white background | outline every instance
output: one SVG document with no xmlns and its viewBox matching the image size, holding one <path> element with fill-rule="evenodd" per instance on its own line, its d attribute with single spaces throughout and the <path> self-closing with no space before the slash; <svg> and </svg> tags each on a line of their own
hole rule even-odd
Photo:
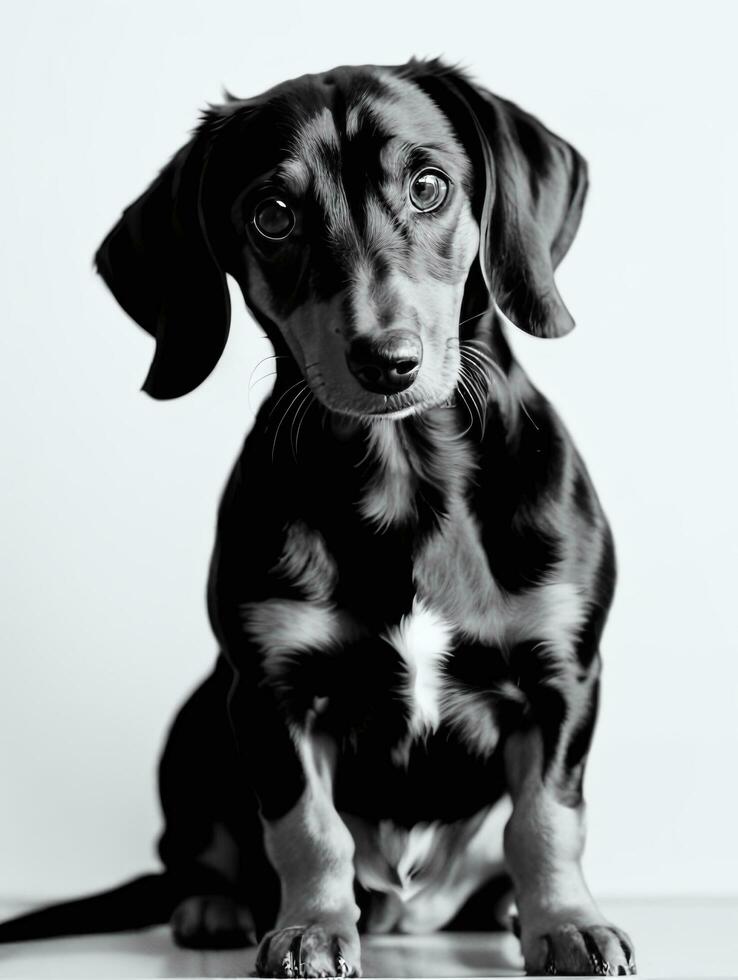
<svg viewBox="0 0 738 980">
<path fill-rule="evenodd" d="M 0 666 L 0 892 L 7 897 L 59 895 L 107 885 L 153 865 L 152 844 L 158 825 L 154 767 L 166 726 L 177 704 L 211 665 L 215 649 L 205 615 L 204 592 L 217 498 L 252 416 L 247 387 L 251 369 L 269 348 L 237 303 L 230 344 L 214 376 L 194 394 L 173 403 L 157 404 L 138 391 L 152 354 L 152 340 L 126 318 L 91 270 L 92 253 L 119 213 L 185 139 L 205 101 L 219 101 L 222 85 L 247 97 L 285 78 L 346 63 L 401 63 L 414 53 L 462 61 L 486 86 L 519 102 L 576 145 L 591 162 L 592 188 L 580 233 L 559 275 L 560 289 L 580 326 L 566 340 L 537 341 L 516 332 L 513 343 L 524 365 L 559 407 L 587 460 L 614 526 L 620 559 L 620 586 L 604 645 L 604 698 L 588 779 L 590 835 L 586 860 L 591 886 L 600 895 L 719 895 L 738 891 L 736 844 L 737 665 L 736 630 L 738 471 L 736 463 L 738 347 L 735 318 L 736 204 L 735 16 L 733 3 L 454 2 L 378 0 L 363 4 L 324 2 L 25 2 L 2 6 L 0 66 L 2 117 L 0 265 L 2 444 L 2 656 Z M 254 406 L 268 389 L 268 379 L 251 391 Z"/>
</svg>

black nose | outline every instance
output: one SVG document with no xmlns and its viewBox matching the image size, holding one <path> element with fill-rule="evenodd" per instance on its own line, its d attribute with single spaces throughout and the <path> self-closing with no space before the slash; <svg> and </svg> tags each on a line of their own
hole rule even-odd
<svg viewBox="0 0 738 980">
<path fill-rule="evenodd" d="M 410 387 L 416 379 L 422 360 L 422 344 L 420 338 L 408 331 L 394 331 L 377 338 L 360 337 L 351 343 L 347 356 L 348 367 L 364 388 L 370 391 L 387 395 L 400 392 Z"/>
</svg>

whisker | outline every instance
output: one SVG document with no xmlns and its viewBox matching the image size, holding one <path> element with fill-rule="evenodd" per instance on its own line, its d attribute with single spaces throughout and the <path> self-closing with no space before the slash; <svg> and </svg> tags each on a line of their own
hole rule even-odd
<svg viewBox="0 0 738 980">
<path fill-rule="evenodd" d="M 476 413 L 480 431 L 484 428 L 484 408 L 480 403 L 479 396 L 470 383 L 468 376 L 465 379 L 467 390 L 473 406 Z"/>
<path fill-rule="evenodd" d="M 464 342 L 462 346 L 466 348 L 468 354 L 482 360 L 486 364 L 495 371 L 504 383 L 508 384 L 509 380 L 503 369 L 494 359 L 489 352 L 487 347 L 479 341 L 470 340 Z"/>
<path fill-rule="evenodd" d="M 507 383 L 507 377 L 499 366 L 493 361 L 486 357 L 479 351 L 472 349 L 467 349 L 466 353 L 469 357 L 474 359 L 478 363 L 496 374 L 505 383 Z"/>
<path fill-rule="evenodd" d="M 274 462 L 276 448 L 279 432 L 286 417 L 287 417 L 296 401 L 302 396 L 302 390 L 300 390 L 292 400 L 282 416 L 276 429 L 272 447 L 271 459 L 273 464 Z M 296 384 L 299 384 L 307 388 L 306 382 L 302 380 Z"/>
<path fill-rule="evenodd" d="M 529 413 L 525 404 L 521 397 L 518 400 L 519 405 L 530 422 L 536 430 L 536 431 L 540 431 L 539 427 Z"/>
<path fill-rule="evenodd" d="M 464 343 L 461 346 L 461 353 L 466 356 L 473 359 L 486 367 L 490 366 L 483 355 L 482 352 Z"/>
<path fill-rule="evenodd" d="M 494 308 L 492 305 L 483 310 L 479 313 L 465 319 L 459 322 L 458 327 L 460 327 L 474 320 L 479 318 L 492 311 Z"/>
<path fill-rule="evenodd" d="M 259 383 L 268 378 L 271 377 L 277 376 L 277 372 L 276 371 L 272 372 L 269 372 L 265 374 L 254 380 L 250 387 L 249 391 Z"/>
<path fill-rule="evenodd" d="M 462 398 L 469 414 L 470 422 L 466 429 L 460 434 L 460 438 L 462 438 L 468 434 L 472 429 L 475 423 L 475 419 L 473 409 L 473 400 L 467 390 L 467 394 L 465 397 L 461 391 Z"/>
<path fill-rule="evenodd" d="M 502 369 L 492 357 L 488 349 L 485 347 L 472 341 L 464 341 L 462 346 L 466 353 L 485 363 L 494 370 L 502 371 Z"/>
<path fill-rule="evenodd" d="M 280 355 L 270 354 L 260 359 L 254 367 L 251 373 L 251 377 L 253 375 L 260 365 L 271 359 L 276 359 Z"/>
<path fill-rule="evenodd" d="M 295 453 L 297 452 L 297 448 L 299 444 L 299 437 L 302 426 L 311 408 L 317 401 L 313 393 L 311 392 L 311 396 L 307 402 L 307 406 L 298 425 L 295 440 Z"/>
<path fill-rule="evenodd" d="M 470 365 L 474 364 L 476 369 L 489 385 L 493 382 L 489 371 L 493 371 L 496 376 L 505 386 L 509 390 L 509 379 L 500 366 L 493 360 L 475 349 L 465 348 L 464 352 Z"/>
<path fill-rule="evenodd" d="M 462 341 L 463 346 L 476 349 L 478 353 L 483 354 L 491 360 L 493 360 L 489 345 L 486 341 L 475 338 L 469 338 Z"/>
<path fill-rule="evenodd" d="M 471 363 L 467 362 L 466 369 L 479 394 L 480 404 L 482 408 L 484 416 L 484 421 L 482 427 L 482 435 L 486 427 L 488 410 L 492 392 L 492 388 L 491 379 L 477 368 Z"/>
<path fill-rule="evenodd" d="M 297 462 L 297 443 L 293 439 L 294 428 L 301 411 L 307 402 L 308 404 L 312 394 L 308 387 L 302 399 L 295 410 L 290 428 L 290 444 L 294 461 Z"/>
<path fill-rule="evenodd" d="M 302 384 L 306 384 L 306 382 L 301 378 L 294 384 L 285 390 L 272 408 L 269 414 L 268 419 L 270 419 L 276 410 L 281 401 L 296 387 Z"/>
<path fill-rule="evenodd" d="M 462 400 L 466 408 L 469 415 L 469 424 L 461 434 L 462 437 L 466 435 L 475 424 L 478 419 L 478 410 L 475 402 L 469 391 L 468 386 L 462 378 L 459 378 L 460 391 L 459 392 L 462 396 Z"/>
<path fill-rule="evenodd" d="M 462 401 L 466 408 L 470 418 L 470 422 L 466 429 L 459 435 L 459 438 L 463 438 L 471 429 L 474 424 L 474 416 L 468 400 L 463 391 L 469 391 L 463 378 L 459 377 L 459 388 L 457 389 Z"/>
<path fill-rule="evenodd" d="M 484 394 L 485 399 L 489 394 L 492 381 L 485 366 L 470 354 L 468 350 L 462 349 L 460 353 L 460 358 L 461 364 L 465 365 L 470 374 L 475 378 L 480 389 Z"/>
<path fill-rule="evenodd" d="M 509 383 L 509 379 L 499 364 L 492 358 L 487 349 L 480 341 L 469 340 L 464 342 L 464 345 L 475 345 L 473 349 L 466 348 L 466 353 L 471 357 L 476 359 L 478 363 L 482 363 L 492 368 L 506 385 L 508 392 L 512 394 Z M 530 414 L 521 396 L 517 395 L 516 400 L 518 405 L 536 430 L 540 431 L 538 426 Z M 481 345 L 482 349 L 478 349 Z"/>
<path fill-rule="evenodd" d="M 479 391 L 472 381 L 472 378 L 468 366 L 463 363 L 461 363 L 459 369 L 460 376 L 463 377 L 466 382 L 468 390 L 474 397 L 474 404 L 478 406 L 479 396 Z"/>
<path fill-rule="evenodd" d="M 486 401 L 484 400 L 480 391 L 475 385 L 467 370 L 462 367 L 466 383 L 474 402 L 476 408 L 480 426 L 480 430 L 483 432 L 485 427 L 486 405 Z"/>
<path fill-rule="evenodd" d="M 479 394 L 482 405 L 486 405 L 489 398 L 490 390 L 490 378 L 482 372 L 481 368 L 474 362 L 470 359 L 465 359 L 462 353 L 461 365 L 465 367 L 470 381 L 474 383 L 475 388 Z"/>
<path fill-rule="evenodd" d="M 251 396 L 252 390 L 257 384 L 271 377 L 275 377 L 278 372 L 270 372 L 254 380 L 249 387 L 247 395 L 247 401 L 249 410 L 252 414 L 256 414 L 253 408 Z"/>
<path fill-rule="evenodd" d="M 253 415 L 253 410 L 250 397 L 254 375 L 260 366 L 270 359 L 276 359 L 277 355 L 271 354 L 259 360 L 252 370 L 249 377 L 247 398 L 249 410 Z"/>
</svg>

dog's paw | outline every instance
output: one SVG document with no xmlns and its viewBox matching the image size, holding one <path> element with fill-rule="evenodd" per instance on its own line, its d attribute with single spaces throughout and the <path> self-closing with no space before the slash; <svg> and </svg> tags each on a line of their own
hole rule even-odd
<svg viewBox="0 0 738 980">
<path fill-rule="evenodd" d="M 239 948 L 256 944 L 256 934 L 253 918 L 249 909 L 238 905 L 232 898 L 222 895 L 189 896 L 177 906 L 172 915 L 170 922 L 174 940 L 179 946 L 196 949 L 216 949 Z"/>
<path fill-rule="evenodd" d="M 527 972 L 533 974 L 579 976 L 620 976 L 635 975 L 636 968 L 632 945 L 628 937 L 623 931 L 608 925 L 581 926 L 568 923 L 558 925 L 524 947 Z"/>
<path fill-rule="evenodd" d="M 358 932 L 354 929 L 346 929 L 344 935 L 339 935 L 334 931 L 319 924 L 278 929 L 266 934 L 261 942 L 256 961 L 256 975 L 262 977 L 304 978 L 357 977 L 361 976 Z"/>
</svg>

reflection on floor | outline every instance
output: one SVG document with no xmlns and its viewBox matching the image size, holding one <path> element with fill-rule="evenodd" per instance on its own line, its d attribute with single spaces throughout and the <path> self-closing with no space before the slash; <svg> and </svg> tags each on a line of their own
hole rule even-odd
<svg viewBox="0 0 738 980">
<path fill-rule="evenodd" d="M 5 978 L 235 977 L 251 975 L 254 963 L 254 950 L 217 953 L 199 953 L 179 950 L 171 944 L 168 930 L 162 927 L 137 933 L 56 940 L 0 946 L 0 977 Z M 738 977 L 738 899 L 705 901 L 675 900 L 617 900 L 603 903 L 606 914 L 630 932 L 636 943 L 640 977 Z M 512 936 L 495 934 L 441 934 L 429 936 L 366 937 L 364 944 L 364 974 L 368 977 L 413 977 L 518 976 L 522 974 L 517 942 Z M 4 918 L 20 910 L 15 904 L 0 905 L 0 916 Z"/>
</svg>

